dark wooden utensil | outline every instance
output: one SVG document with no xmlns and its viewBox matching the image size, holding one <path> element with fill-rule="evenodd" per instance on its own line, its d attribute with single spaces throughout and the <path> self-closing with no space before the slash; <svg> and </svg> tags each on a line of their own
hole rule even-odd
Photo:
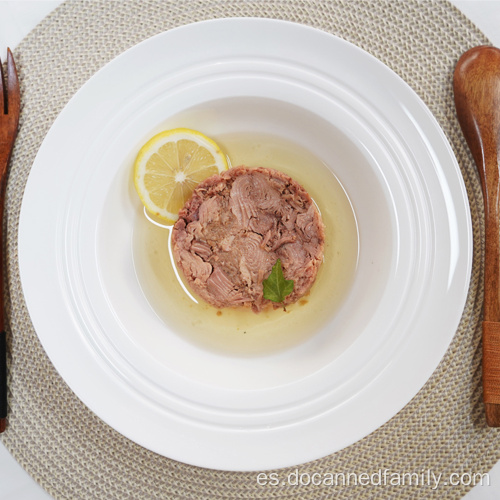
<svg viewBox="0 0 500 500">
<path fill-rule="evenodd" d="M 455 68 L 453 81 L 456 109 L 459 122 L 480 174 L 484 198 L 485 218 L 485 259 L 484 292 L 483 344 L 483 394 L 487 424 L 492 427 L 500 427 L 500 175 L 499 170 L 500 148 L 500 49 L 487 46 L 479 46 L 469 50 L 462 55 Z"/>
<path fill-rule="evenodd" d="M 0 225 L 3 218 L 7 173 L 14 142 L 17 135 L 20 109 L 20 91 L 17 73 L 13 57 L 9 48 L 7 58 L 7 75 L 5 81 L 0 60 Z M 3 277 L 3 256 L 4 244 L 3 235 L 0 231 L 0 350 L 0 433 L 6 429 L 7 407 L 7 356 L 5 324 Z"/>
</svg>

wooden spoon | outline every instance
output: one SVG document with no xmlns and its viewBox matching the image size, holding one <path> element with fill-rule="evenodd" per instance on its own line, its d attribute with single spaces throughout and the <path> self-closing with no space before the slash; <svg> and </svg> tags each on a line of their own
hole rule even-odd
<svg viewBox="0 0 500 500">
<path fill-rule="evenodd" d="M 459 122 L 480 174 L 484 198 L 485 218 L 485 263 L 484 286 L 483 350 L 483 395 L 487 424 L 492 427 L 500 427 L 500 177 L 499 170 L 500 148 L 500 49 L 488 46 L 479 46 L 469 50 L 462 55 L 455 68 L 453 81 L 456 110 Z"/>
</svg>

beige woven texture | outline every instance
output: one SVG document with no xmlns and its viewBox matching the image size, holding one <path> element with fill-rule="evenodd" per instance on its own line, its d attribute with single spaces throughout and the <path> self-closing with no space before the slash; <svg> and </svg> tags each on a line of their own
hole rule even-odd
<svg viewBox="0 0 500 500">
<path fill-rule="evenodd" d="M 453 68 L 460 54 L 470 47 L 489 41 L 449 3 L 436 1 L 343 1 L 333 0 L 245 1 L 241 0 L 219 1 L 88 1 L 72 0 L 61 5 L 22 42 L 15 52 L 22 84 L 21 126 L 13 157 L 7 193 L 7 247 L 9 338 L 9 427 L 0 439 L 29 474 L 56 499 L 244 499 L 277 498 L 318 499 L 461 498 L 470 487 L 441 484 L 435 491 L 427 483 L 410 486 L 378 485 L 320 486 L 258 485 L 256 473 L 221 472 L 193 467 L 156 455 L 121 436 L 89 411 L 59 377 L 38 341 L 23 298 L 17 259 L 17 229 L 23 190 L 34 158 L 44 137 L 64 105 L 86 80 L 112 58 L 149 36 L 189 22 L 221 17 L 252 16 L 284 19 L 307 24 L 342 37 L 368 51 L 397 72 L 425 101 L 446 133 L 458 159 L 466 184 L 472 212 L 474 245 L 473 274 L 465 310 L 456 335 L 441 364 L 426 385 L 406 407 L 388 423 L 364 439 L 335 454 L 298 467 L 300 474 L 364 473 L 370 475 L 386 469 L 393 473 L 443 473 L 443 482 L 451 473 L 486 473 L 500 458 L 500 431 L 485 427 L 480 379 L 480 328 L 482 297 L 483 211 L 479 178 L 456 122 L 451 85 Z M 295 472 L 294 467 L 279 472 L 280 480 Z M 366 408 L 366 418 L 370 419 L 370 408 Z"/>
</svg>

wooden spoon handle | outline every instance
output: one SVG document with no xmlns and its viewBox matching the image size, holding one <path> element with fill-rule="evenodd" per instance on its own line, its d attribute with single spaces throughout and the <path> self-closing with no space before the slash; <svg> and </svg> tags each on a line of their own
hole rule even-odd
<svg viewBox="0 0 500 500">
<path fill-rule="evenodd" d="M 482 46 L 471 49 L 462 55 L 455 68 L 453 84 L 457 114 L 462 130 L 471 151 L 480 175 L 484 199 L 485 217 L 484 315 L 483 328 L 483 395 L 488 426 L 500 427 L 500 175 L 499 168 L 500 146 L 500 49 L 487 46 Z"/>
</svg>

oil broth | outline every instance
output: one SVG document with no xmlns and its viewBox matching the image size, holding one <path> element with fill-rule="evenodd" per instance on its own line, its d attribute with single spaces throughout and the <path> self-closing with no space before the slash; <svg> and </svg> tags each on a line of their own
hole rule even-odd
<svg viewBox="0 0 500 500">
<path fill-rule="evenodd" d="M 349 199 L 338 180 L 328 167 L 307 150 L 281 138 L 265 134 L 240 133 L 217 136 L 213 138 L 227 155 L 231 166 L 266 167 L 282 171 L 296 180 L 308 191 L 320 210 L 325 227 L 325 242 L 324 261 L 319 270 L 316 281 L 307 296 L 286 308 L 272 309 L 256 314 L 246 309 L 218 309 L 197 298 L 178 277 L 168 250 L 170 230 L 159 227 L 147 220 L 142 212 L 136 216 L 134 228 L 134 261 L 137 277 L 144 294 L 157 315 L 172 331 L 200 347 L 222 353 L 245 356 L 265 355 L 295 346 L 313 336 L 338 309 L 350 288 L 356 267 L 358 254 L 358 240 L 356 220 Z"/>
</svg>

